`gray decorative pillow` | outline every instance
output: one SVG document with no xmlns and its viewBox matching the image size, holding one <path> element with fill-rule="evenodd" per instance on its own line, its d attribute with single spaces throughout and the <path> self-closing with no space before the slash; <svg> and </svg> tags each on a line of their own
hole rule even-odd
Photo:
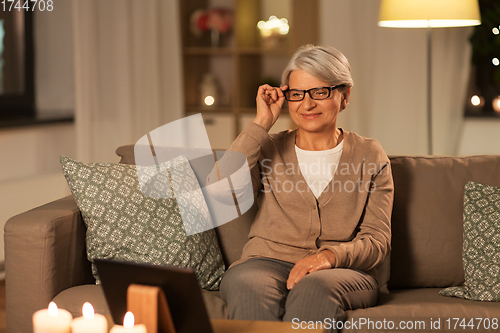
<svg viewBox="0 0 500 333">
<path fill-rule="evenodd" d="M 152 198 L 144 195 L 140 188 L 136 168 L 150 168 L 153 174 L 156 168 L 131 165 L 106 163 L 83 163 L 64 157 L 60 158 L 64 175 L 80 209 L 87 228 L 86 241 L 88 259 L 92 262 L 96 258 L 138 262 L 160 265 L 172 265 L 193 268 L 196 273 L 201 287 L 208 290 L 217 290 L 225 268 L 214 229 L 187 236 L 180 213 L 178 203 L 173 192 L 171 174 L 175 167 L 176 181 L 184 182 L 190 189 L 197 188 L 189 193 L 191 200 L 185 200 L 183 210 L 191 212 L 190 218 L 204 220 L 211 218 L 197 180 L 186 157 L 181 156 L 161 165 L 165 182 L 171 188 L 167 190 L 174 195 L 169 198 Z M 98 285 L 100 282 L 95 267 L 92 263 L 92 269 Z"/>
<path fill-rule="evenodd" d="M 465 278 L 464 286 L 451 287 L 440 291 L 440 295 L 483 301 L 500 301 L 500 188 L 472 182 L 465 184 L 464 199 L 464 226 L 463 259 Z"/>
</svg>

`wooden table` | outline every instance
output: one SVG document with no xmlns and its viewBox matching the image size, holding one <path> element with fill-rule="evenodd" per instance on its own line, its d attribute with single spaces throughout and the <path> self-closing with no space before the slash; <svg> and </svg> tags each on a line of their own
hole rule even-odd
<svg viewBox="0 0 500 333">
<path fill-rule="evenodd" d="M 212 319 L 211 321 L 214 333 L 264 333 L 268 332 L 273 333 L 291 333 L 304 330 L 298 329 L 294 329 L 291 322 L 263 321 L 232 320 Z M 308 329 L 307 332 L 316 333 L 326 333 L 327 329 Z"/>
<path fill-rule="evenodd" d="M 305 330 L 298 329 L 294 329 L 291 322 L 261 321 L 237 320 L 212 319 L 211 322 L 214 333 L 287 333 L 300 332 Z M 109 331 L 113 327 L 114 323 L 111 315 L 105 315 L 108 322 Z M 327 329 L 308 329 L 307 333 L 326 333 Z"/>
</svg>

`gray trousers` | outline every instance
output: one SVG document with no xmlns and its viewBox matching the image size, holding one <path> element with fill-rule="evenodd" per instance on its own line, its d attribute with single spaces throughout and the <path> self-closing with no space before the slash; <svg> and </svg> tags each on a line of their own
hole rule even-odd
<svg viewBox="0 0 500 333">
<path fill-rule="evenodd" d="M 273 259 L 265 258 L 252 258 L 229 269 L 223 276 L 220 287 L 221 298 L 226 301 L 230 320 L 231 319 L 277 321 L 323 321 L 326 317 L 337 321 L 345 319 L 344 311 L 349 309 L 364 308 L 376 305 L 379 295 L 379 286 L 375 279 L 366 273 L 350 269 L 343 269 L 339 268 L 322 270 L 306 275 L 289 291 L 285 283 L 294 264 Z"/>
</svg>

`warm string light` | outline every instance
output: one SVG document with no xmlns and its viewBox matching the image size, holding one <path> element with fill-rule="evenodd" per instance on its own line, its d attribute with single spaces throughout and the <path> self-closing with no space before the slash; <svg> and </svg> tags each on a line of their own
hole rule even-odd
<svg viewBox="0 0 500 333">
<path fill-rule="evenodd" d="M 480 107 L 484 106 L 484 101 L 483 97 L 481 97 L 477 95 L 473 95 L 470 100 L 471 104 L 476 107 Z"/>
<path fill-rule="evenodd" d="M 493 106 L 492 104 L 493 109 L 497 112 L 500 112 L 500 96 L 499 96 L 493 100 Z"/>
<path fill-rule="evenodd" d="M 475 107 L 483 107 L 485 103 L 485 102 L 484 98 L 477 95 L 473 95 L 470 100 L 470 103 Z M 500 96 L 498 96 L 492 101 L 492 105 L 493 109 L 497 112 L 500 112 Z"/>
<path fill-rule="evenodd" d="M 257 26 L 260 31 L 261 37 L 269 37 L 273 35 L 284 35 L 288 34 L 289 30 L 288 20 L 285 18 L 280 19 L 273 15 L 274 16 L 270 16 L 268 21 L 264 21 L 262 20 L 258 22 Z"/>
<path fill-rule="evenodd" d="M 472 105 L 476 107 L 480 107 L 484 106 L 485 102 L 483 98 L 477 95 L 473 95 L 475 96 L 472 96 L 470 101 Z M 493 108 L 496 112 L 500 112 L 500 96 L 499 96 L 492 101 L 492 106 Z M 500 35 L 500 26 L 496 27 L 492 27 L 492 33 L 496 36 Z M 500 59 L 496 57 L 495 57 L 491 60 L 493 65 L 497 67 L 498 66 L 500 65 Z"/>
<path fill-rule="evenodd" d="M 475 106 L 479 106 L 481 102 L 481 100 L 479 96 L 477 95 L 475 95 L 471 97 L 471 104 Z"/>
<path fill-rule="evenodd" d="M 495 35 L 500 35 L 500 31 L 499 27 L 493 27 L 492 29 L 492 33 Z M 494 66 L 499 66 L 500 64 L 500 60 L 496 57 L 492 59 L 492 62 Z"/>
</svg>

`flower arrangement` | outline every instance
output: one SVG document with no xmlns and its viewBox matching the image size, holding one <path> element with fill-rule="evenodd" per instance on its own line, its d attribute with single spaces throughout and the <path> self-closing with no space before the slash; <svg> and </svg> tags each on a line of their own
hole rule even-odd
<svg viewBox="0 0 500 333">
<path fill-rule="evenodd" d="M 224 35 L 229 33 L 232 30 L 234 22 L 234 15 L 232 10 L 228 8 L 217 7 L 204 10 L 201 9 L 194 12 L 191 17 L 191 32 L 196 36 L 201 37 L 206 32 L 210 30 L 212 42 L 212 46 L 218 46 L 220 42 L 220 35 Z"/>
</svg>

